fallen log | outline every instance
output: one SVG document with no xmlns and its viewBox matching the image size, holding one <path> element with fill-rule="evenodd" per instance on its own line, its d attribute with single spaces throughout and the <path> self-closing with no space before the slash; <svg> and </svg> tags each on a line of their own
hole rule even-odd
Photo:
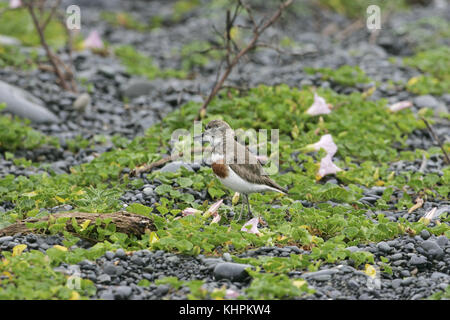
<svg viewBox="0 0 450 320">
<path fill-rule="evenodd" d="M 111 219 L 111 223 L 115 224 L 116 228 L 116 231 L 130 235 L 140 236 L 144 234 L 147 230 L 152 231 L 156 231 L 156 228 L 151 218 L 140 215 L 123 211 L 124 212 L 106 213 L 94 213 L 72 212 L 68 212 L 52 214 L 38 219 L 34 218 L 22 220 L 0 230 L 0 236 L 12 236 L 18 233 L 25 234 L 36 232 L 31 228 L 29 228 L 26 224 L 39 222 L 48 221 L 51 217 L 55 219 L 62 218 L 69 218 L 66 222 L 66 230 L 71 233 L 77 234 L 76 233 L 72 225 L 72 217 L 76 220 L 78 225 L 84 224 L 83 223 L 88 220 L 92 221 L 88 224 L 95 224 L 97 218 L 102 219 Z"/>
</svg>

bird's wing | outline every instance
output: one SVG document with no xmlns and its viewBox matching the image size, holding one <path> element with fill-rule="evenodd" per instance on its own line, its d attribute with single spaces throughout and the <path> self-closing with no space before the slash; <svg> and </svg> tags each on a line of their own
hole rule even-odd
<svg viewBox="0 0 450 320">
<path fill-rule="evenodd" d="M 264 170 L 259 161 L 248 149 L 248 148 L 235 141 L 234 142 L 234 159 L 233 163 L 229 164 L 230 168 L 240 176 L 246 180 L 252 183 L 259 184 L 264 184 L 285 193 L 288 193 L 288 190 L 280 186 L 267 175 Z M 240 158 L 237 156 L 240 155 Z"/>
</svg>

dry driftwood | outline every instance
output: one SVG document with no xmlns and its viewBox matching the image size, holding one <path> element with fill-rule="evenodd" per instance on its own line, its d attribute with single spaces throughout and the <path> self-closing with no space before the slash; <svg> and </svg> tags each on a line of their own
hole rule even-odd
<svg viewBox="0 0 450 320">
<path fill-rule="evenodd" d="M 48 221 L 51 216 L 56 219 L 61 218 L 69 218 L 66 224 L 66 229 L 68 232 L 75 233 L 72 224 L 72 218 L 75 218 L 79 226 L 80 225 L 87 220 L 91 220 L 91 223 L 95 223 L 97 218 L 104 219 L 112 219 L 111 223 L 116 224 L 116 231 L 130 235 L 142 236 L 147 230 L 156 231 L 156 228 L 153 222 L 150 218 L 140 215 L 127 212 L 103 213 L 94 213 L 72 212 L 65 212 L 50 215 L 39 219 L 29 219 L 20 221 L 0 230 L 0 236 L 11 236 L 18 233 L 25 234 L 32 233 L 34 230 L 27 227 L 27 223 L 32 223 Z"/>
</svg>

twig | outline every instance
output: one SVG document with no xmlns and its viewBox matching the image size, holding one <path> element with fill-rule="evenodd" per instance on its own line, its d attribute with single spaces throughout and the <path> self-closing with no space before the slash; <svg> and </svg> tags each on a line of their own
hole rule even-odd
<svg viewBox="0 0 450 320">
<path fill-rule="evenodd" d="M 281 4 L 278 10 L 273 14 L 271 18 L 260 27 L 254 28 L 253 33 L 253 38 L 247 46 L 241 50 L 237 54 L 231 61 L 229 65 L 219 80 L 212 89 L 208 97 L 203 104 L 199 111 L 197 118 L 197 120 L 204 117 L 206 115 L 206 111 L 209 104 L 219 91 L 235 66 L 236 66 L 242 56 L 243 56 L 256 47 L 260 35 L 280 17 L 283 10 L 291 4 L 294 0 L 287 0 Z M 245 7 L 248 13 L 251 10 L 247 7 Z"/>
<path fill-rule="evenodd" d="M 55 74 L 58 78 L 60 84 L 62 88 L 68 91 L 77 92 L 73 82 L 69 85 L 66 80 L 65 74 L 60 70 L 60 64 L 66 71 L 70 70 L 51 50 L 45 38 L 44 29 L 47 25 L 49 20 L 41 23 L 38 18 L 35 11 L 35 5 L 38 5 L 39 10 L 42 11 L 43 7 L 44 1 L 37 3 L 32 2 L 34 1 L 26 0 L 24 4 L 28 10 L 31 16 L 36 30 L 39 36 L 41 44 L 44 49 Z M 52 11 L 48 18 L 51 18 L 57 5 L 58 5 L 60 1 L 57 1 L 55 5 L 52 7 Z M 72 71 L 68 72 L 69 76 L 72 75 Z"/>
<path fill-rule="evenodd" d="M 152 163 L 143 165 L 144 166 L 139 166 L 135 168 L 131 171 L 130 176 L 138 176 L 143 173 L 148 172 L 154 169 L 162 166 L 169 162 L 176 160 L 183 156 L 185 154 L 182 152 L 177 153 L 179 154 L 172 155 L 158 160 Z M 210 147 L 196 147 L 191 150 L 191 153 L 197 153 L 207 151 L 211 149 Z"/>
<path fill-rule="evenodd" d="M 57 0 L 56 4 L 52 7 L 51 11 L 48 16 L 46 20 L 40 26 L 41 30 L 44 32 L 49 23 L 54 15 L 56 11 L 59 7 L 61 2 L 61 0 Z"/>
<path fill-rule="evenodd" d="M 444 155 L 444 159 L 446 163 L 446 164 L 450 164 L 450 159 L 442 143 L 439 138 L 434 131 L 432 127 L 425 118 L 421 116 L 421 120 L 426 124 L 427 128 L 435 141 L 437 142 L 441 149 Z"/>
<path fill-rule="evenodd" d="M 421 165 L 419 169 L 419 172 L 423 173 L 425 171 L 427 164 L 427 159 L 425 155 L 426 154 L 422 154 L 422 160 Z"/>
<path fill-rule="evenodd" d="M 336 39 L 340 41 L 354 32 L 364 27 L 364 25 L 361 19 L 359 19 L 349 25 L 342 31 L 336 35 Z"/>
</svg>

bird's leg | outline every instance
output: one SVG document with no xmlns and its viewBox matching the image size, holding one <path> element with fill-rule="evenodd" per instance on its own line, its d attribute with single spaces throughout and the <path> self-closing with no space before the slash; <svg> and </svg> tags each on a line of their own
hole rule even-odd
<svg viewBox="0 0 450 320">
<path fill-rule="evenodd" d="M 248 211 L 248 215 L 251 219 L 253 216 L 253 215 L 251 211 L 249 202 L 248 195 L 246 194 L 244 194 L 245 199 L 246 197 Z"/>
<path fill-rule="evenodd" d="M 241 209 L 238 220 L 239 221 L 241 220 L 243 211 L 244 209 L 244 204 L 245 206 L 244 199 L 246 197 L 243 197 L 242 200 L 242 204 Z"/>
</svg>

